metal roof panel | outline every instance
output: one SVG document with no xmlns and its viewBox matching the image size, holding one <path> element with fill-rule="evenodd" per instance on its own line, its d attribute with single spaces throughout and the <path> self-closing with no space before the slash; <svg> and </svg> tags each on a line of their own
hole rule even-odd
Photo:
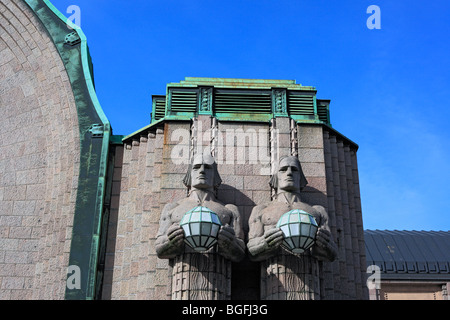
<svg viewBox="0 0 450 320">
<path fill-rule="evenodd" d="M 446 274 L 450 275 L 450 231 L 418 231 L 414 230 L 410 231 L 402 230 L 365 230 L 366 261 L 368 265 L 374 264 L 379 265 L 383 274 L 408 274 L 408 278 L 412 275 L 419 276 L 445 275 Z"/>
</svg>

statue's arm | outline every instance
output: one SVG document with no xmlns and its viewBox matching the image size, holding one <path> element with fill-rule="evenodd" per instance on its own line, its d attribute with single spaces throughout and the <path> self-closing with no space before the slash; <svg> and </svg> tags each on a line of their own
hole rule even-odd
<svg viewBox="0 0 450 320">
<path fill-rule="evenodd" d="M 164 208 L 161 214 L 158 233 L 156 239 L 155 243 L 155 247 L 157 255 L 160 259 L 170 259 L 175 257 L 183 252 L 184 248 L 184 231 L 178 224 L 173 222 L 171 218 L 171 213 L 174 208 L 179 204 L 177 203 L 168 203 Z"/>
<path fill-rule="evenodd" d="M 250 259 L 254 261 L 261 261 L 269 258 L 277 253 L 281 244 L 283 240 L 283 234 L 281 229 L 275 227 L 268 229 L 265 233 L 264 229 L 264 225 L 262 221 L 262 210 L 267 206 L 256 206 L 252 211 L 249 222 L 249 240 L 247 244 L 248 249 L 250 254 Z"/>
<path fill-rule="evenodd" d="M 232 218 L 231 225 L 230 225 L 233 229 L 237 238 L 242 240 L 242 243 L 244 238 L 243 223 L 242 218 L 239 210 L 237 206 L 232 204 L 228 204 L 224 206 L 232 212 Z"/>
<path fill-rule="evenodd" d="M 319 228 L 317 232 L 315 244 L 312 249 L 312 254 L 318 259 L 324 261 L 333 261 L 336 259 L 338 251 L 335 242 L 333 241 L 331 231 L 329 225 L 329 218 L 327 213 L 324 207 L 318 205 L 313 207 L 320 215 L 320 220 Z"/>
<path fill-rule="evenodd" d="M 218 237 L 218 251 L 221 255 L 230 260 L 234 262 L 239 262 L 244 258 L 245 254 L 245 244 L 243 238 L 244 237 L 243 233 L 242 220 L 237 206 L 228 203 L 225 207 L 232 212 L 231 220 L 229 225 L 222 226 L 219 232 Z"/>
</svg>

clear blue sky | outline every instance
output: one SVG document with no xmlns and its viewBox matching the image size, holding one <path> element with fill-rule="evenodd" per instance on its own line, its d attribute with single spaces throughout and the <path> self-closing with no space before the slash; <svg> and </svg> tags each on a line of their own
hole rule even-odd
<svg viewBox="0 0 450 320">
<path fill-rule="evenodd" d="M 103 109 L 112 125 L 114 134 L 129 134 L 149 124 L 152 94 L 165 94 L 166 83 L 178 82 L 188 76 L 201 77 L 288 79 L 304 85 L 315 86 L 321 99 L 331 99 L 331 120 L 333 127 L 359 145 L 358 158 L 364 225 L 365 229 L 432 230 L 450 230 L 449 194 L 450 133 L 447 127 L 450 116 L 450 0 L 419 1 L 405 0 L 340 1 L 264 0 L 183 0 L 147 1 L 87 0 L 52 0 L 53 4 L 68 17 L 67 8 L 76 4 L 81 10 L 81 27 L 86 35 L 93 59 L 97 94 Z M 370 15 L 366 11 L 371 4 L 381 8 L 381 29 L 367 29 L 366 22 Z"/>
</svg>

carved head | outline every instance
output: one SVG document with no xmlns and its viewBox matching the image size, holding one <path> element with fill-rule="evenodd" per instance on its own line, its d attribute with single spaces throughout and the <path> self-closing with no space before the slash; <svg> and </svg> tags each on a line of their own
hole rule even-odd
<svg viewBox="0 0 450 320">
<path fill-rule="evenodd" d="M 215 160 L 208 151 L 202 154 L 198 154 L 194 156 L 189 166 L 188 171 L 186 175 L 183 180 L 184 185 L 189 188 L 205 189 L 218 188 L 222 182 L 222 180 L 219 174 Z"/>
<path fill-rule="evenodd" d="M 275 189 L 278 193 L 280 190 L 291 192 L 300 192 L 308 183 L 303 173 L 300 162 L 297 157 L 293 156 L 281 157 L 278 164 L 276 167 L 269 183 L 271 187 Z"/>
</svg>

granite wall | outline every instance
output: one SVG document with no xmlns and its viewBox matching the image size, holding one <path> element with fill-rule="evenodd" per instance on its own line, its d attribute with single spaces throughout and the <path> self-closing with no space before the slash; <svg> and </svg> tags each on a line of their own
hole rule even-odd
<svg viewBox="0 0 450 320">
<path fill-rule="evenodd" d="M 23 1 L 1 0 L 0 5 L 0 299 L 64 299 L 72 230 L 72 226 L 78 183 L 79 161 L 79 137 L 77 112 L 69 79 L 59 54 L 45 29 L 29 7 Z"/>
<path fill-rule="evenodd" d="M 161 260 L 156 257 L 154 246 L 161 211 L 165 204 L 186 197 L 186 189 L 182 183 L 190 156 L 198 146 L 207 147 L 214 153 L 223 182 L 218 191 L 219 200 L 237 205 L 242 216 L 246 240 L 248 235 L 248 221 L 252 208 L 271 199 L 271 191 L 269 185 L 270 172 L 276 157 L 293 154 L 298 156 L 309 185 L 303 190 L 302 198 L 306 203 L 323 205 L 329 211 L 332 234 L 339 249 L 338 259 L 331 263 L 321 263 L 321 299 L 367 299 L 365 280 L 365 256 L 356 154 L 357 146 L 330 127 L 319 125 L 295 124 L 288 118 L 277 118 L 272 123 L 222 122 L 208 116 L 200 116 L 194 122 L 169 121 L 143 131 L 125 141 L 122 164 L 116 164 L 116 176 L 121 185 L 117 197 L 114 217 L 110 222 L 105 283 L 103 299 L 170 299 L 171 267 L 168 260 Z M 246 259 L 232 265 L 232 299 L 259 299 L 259 264 Z"/>
</svg>

